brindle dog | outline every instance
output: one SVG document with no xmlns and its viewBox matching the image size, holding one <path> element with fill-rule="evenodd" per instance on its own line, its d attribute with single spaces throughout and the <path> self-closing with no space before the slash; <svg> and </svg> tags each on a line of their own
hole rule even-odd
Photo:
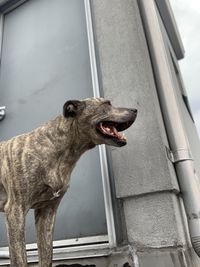
<svg viewBox="0 0 200 267">
<path fill-rule="evenodd" d="M 116 108 L 112 106 L 110 102 L 102 98 L 90 98 L 82 101 L 75 100 L 67 101 L 63 107 L 63 114 L 59 116 L 40 127 L 30 132 L 12 138 L 12 139 L 0 143 L 0 211 L 5 212 L 9 243 L 10 258 L 12 267 L 26 267 L 27 263 L 24 232 L 25 224 L 25 217 L 29 209 L 35 209 L 35 225 L 36 223 L 40 267 L 48 267 L 52 266 L 52 239 L 56 211 L 61 200 L 67 189 L 72 171 L 81 155 L 86 151 L 93 148 L 97 145 L 104 144 L 120 147 L 126 145 L 126 137 L 120 132 L 128 128 L 134 121 L 138 110 L 123 108 Z"/>
</svg>

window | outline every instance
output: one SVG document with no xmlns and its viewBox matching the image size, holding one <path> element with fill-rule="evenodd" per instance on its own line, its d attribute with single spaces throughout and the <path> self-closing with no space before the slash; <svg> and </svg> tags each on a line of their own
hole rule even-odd
<svg viewBox="0 0 200 267">
<path fill-rule="evenodd" d="M 95 60 L 89 0 L 60 0 L 59 4 L 53 0 L 30 0 L 26 1 L 6 1 L 6 5 L 2 6 L 1 23 L 2 44 L 1 51 L 0 86 L 0 94 L 1 104 L 6 106 L 6 119 L 0 123 L 0 140 L 7 139 L 20 133 L 28 131 L 59 114 L 62 110 L 63 103 L 69 99 L 80 99 L 99 95 L 97 73 Z M 70 188 L 62 201 L 58 211 L 54 237 L 55 257 L 62 257 L 62 253 L 68 247 L 72 246 L 76 250 L 82 246 L 86 248 L 94 247 L 107 248 L 115 245 L 115 233 L 107 163 L 105 147 L 102 146 L 84 154 L 76 166 L 71 179 Z M 34 222 L 31 211 L 27 217 L 27 224 L 26 235 L 29 251 L 35 261 L 35 245 Z M 0 255 L 7 256 L 7 240 L 3 213 L 0 213 Z M 0 265 L 6 261 L 0 261 Z"/>
</svg>

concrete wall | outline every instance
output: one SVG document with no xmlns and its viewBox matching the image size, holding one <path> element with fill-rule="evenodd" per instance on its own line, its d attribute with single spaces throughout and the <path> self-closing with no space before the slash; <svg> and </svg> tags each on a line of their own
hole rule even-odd
<svg viewBox="0 0 200 267">
<path fill-rule="evenodd" d="M 124 217 L 128 240 L 129 244 L 137 251 L 135 257 L 138 257 L 140 266 L 147 267 L 149 259 L 153 259 L 158 256 L 159 251 L 161 256 L 160 261 L 152 261 L 153 266 L 188 266 L 190 265 L 171 264 L 171 253 L 183 260 L 184 256 L 184 252 L 177 251 L 186 247 L 189 242 L 184 214 L 178 195 L 179 191 L 177 180 L 172 163 L 168 159 L 166 152 L 168 145 L 154 82 L 153 73 L 138 7 L 136 0 L 127 0 L 123 1 L 119 0 L 96 0 L 92 2 L 92 12 L 95 31 L 96 49 L 101 85 L 105 97 L 111 100 L 116 105 L 136 107 L 139 111 L 136 123 L 127 131 L 128 145 L 121 149 L 111 148 L 111 159 L 114 175 L 117 198 L 122 200 L 124 208 Z M 165 265 L 161 265 L 162 259 L 166 259 Z M 148 249 L 154 249 L 151 254 Z M 167 251 L 173 248 L 173 252 Z"/>
</svg>

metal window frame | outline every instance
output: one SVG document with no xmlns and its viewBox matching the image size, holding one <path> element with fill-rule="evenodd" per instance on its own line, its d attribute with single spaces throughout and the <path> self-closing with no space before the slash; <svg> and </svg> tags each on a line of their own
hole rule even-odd
<svg viewBox="0 0 200 267">
<path fill-rule="evenodd" d="M 109 176 L 107 154 L 105 145 L 101 145 L 99 148 L 100 163 L 102 176 L 103 191 L 105 207 L 107 227 L 107 235 L 92 236 L 73 239 L 54 241 L 53 259 L 56 260 L 77 258 L 81 258 L 103 256 L 110 254 L 111 249 L 117 246 L 116 235 L 114 217 L 111 193 L 111 189 Z M 90 61 L 91 73 L 93 89 L 93 93 L 94 97 L 100 97 L 99 83 L 96 58 L 93 28 L 91 10 L 91 5 L 90 0 L 84 0 L 85 14 L 88 39 L 88 45 Z M 4 15 L 9 12 L 13 10 L 27 1 L 28 0 L 5 0 L 2 2 L 0 2 L 0 61 L 1 59 L 3 36 L 3 27 Z M 38 262 L 38 257 L 37 248 L 36 244 L 30 244 L 26 246 L 27 250 L 28 262 Z M 9 264 L 9 256 L 8 247 L 0 247 L 0 266 L 7 264 Z"/>
<path fill-rule="evenodd" d="M 182 42 L 180 33 L 176 23 L 176 20 L 173 13 L 170 2 L 169 0 L 155 0 L 156 5 L 159 13 L 163 22 L 165 28 L 169 38 L 171 42 L 176 55 L 177 59 L 182 59 L 184 56 L 185 50 L 184 52 L 184 47 Z"/>
<path fill-rule="evenodd" d="M 169 53 L 168 58 L 169 56 L 169 60 L 171 60 L 176 76 L 177 82 L 179 86 L 179 90 L 181 91 L 183 101 L 190 116 L 193 122 L 194 122 L 194 120 L 192 112 L 189 101 L 188 100 L 187 94 L 182 76 L 178 62 L 179 59 L 177 57 L 175 53 L 174 47 L 173 47 L 168 34 L 165 27 L 164 23 L 161 18 L 159 12 L 158 15 L 158 19 L 160 23 L 161 30 L 163 35 L 163 37 L 166 41 L 165 45 L 167 53 Z"/>
</svg>

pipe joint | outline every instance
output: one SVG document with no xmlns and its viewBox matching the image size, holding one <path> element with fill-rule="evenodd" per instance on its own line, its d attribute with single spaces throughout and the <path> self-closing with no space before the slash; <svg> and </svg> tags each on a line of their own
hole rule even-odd
<svg viewBox="0 0 200 267">
<path fill-rule="evenodd" d="M 190 230 L 191 238 L 191 242 L 194 249 L 198 256 L 200 256 L 200 217 L 199 217 L 195 219 L 191 219 L 188 221 L 188 225 Z"/>
<path fill-rule="evenodd" d="M 167 155 L 169 159 L 172 163 L 176 163 L 184 161 L 189 161 L 187 160 L 194 161 L 194 159 L 193 159 L 191 151 L 188 149 L 183 148 L 174 150 L 170 150 L 170 149 L 166 147 Z"/>
</svg>

